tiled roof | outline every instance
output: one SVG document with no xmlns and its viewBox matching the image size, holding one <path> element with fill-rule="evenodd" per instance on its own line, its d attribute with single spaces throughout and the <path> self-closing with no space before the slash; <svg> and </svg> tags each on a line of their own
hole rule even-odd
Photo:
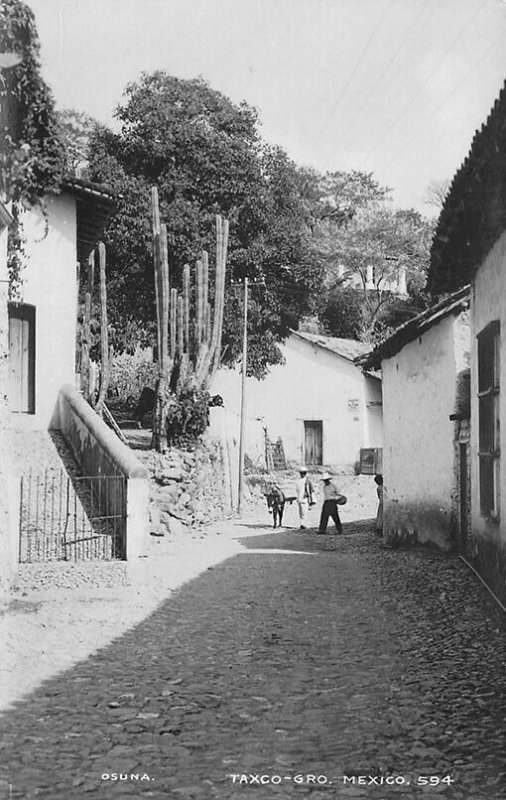
<svg viewBox="0 0 506 800">
<path fill-rule="evenodd" d="M 363 342 L 357 340 L 326 336 L 308 333 L 301 331 L 293 331 L 294 335 L 313 344 L 316 344 L 345 359 L 352 362 L 358 357 L 370 352 L 372 344 Z"/>
<path fill-rule="evenodd" d="M 364 357 L 359 358 L 358 362 L 366 369 L 381 369 L 381 360 L 395 356 L 407 344 L 415 339 L 428 329 L 450 314 L 458 314 L 469 308 L 470 285 L 467 285 L 430 308 L 425 310 L 402 325 L 372 350 Z"/>
<path fill-rule="evenodd" d="M 427 287 L 431 294 L 439 296 L 472 282 L 477 269 L 506 228 L 506 80 L 487 119 L 474 136 L 468 155 L 454 177 L 447 194 L 439 217 L 432 245 Z"/>
<path fill-rule="evenodd" d="M 82 179 L 68 176 L 62 183 L 62 190 L 71 194 L 76 198 L 77 220 L 77 252 L 78 260 L 83 264 L 102 235 L 107 222 L 116 209 L 118 197 L 109 187 Z"/>
</svg>

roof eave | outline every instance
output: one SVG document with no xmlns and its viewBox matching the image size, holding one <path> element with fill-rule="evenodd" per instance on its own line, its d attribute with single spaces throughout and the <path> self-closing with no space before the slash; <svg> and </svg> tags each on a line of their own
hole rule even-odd
<svg viewBox="0 0 506 800">
<path fill-rule="evenodd" d="M 365 356 L 359 357 L 355 360 L 366 370 L 376 370 L 381 369 L 382 360 L 393 357 L 408 344 L 447 316 L 461 313 L 469 308 L 470 298 L 470 286 L 467 285 L 439 303 L 406 322 L 395 331 L 384 341 Z"/>
<path fill-rule="evenodd" d="M 69 177 L 64 180 L 61 185 L 62 191 L 72 195 L 76 201 L 77 227 L 77 259 L 82 263 L 86 260 L 93 249 L 102 236 L 107 223 L 117 208 L 118 196 L 108 187 L 101 184 L 97 184 L 81 179 Z"/>
</svg>

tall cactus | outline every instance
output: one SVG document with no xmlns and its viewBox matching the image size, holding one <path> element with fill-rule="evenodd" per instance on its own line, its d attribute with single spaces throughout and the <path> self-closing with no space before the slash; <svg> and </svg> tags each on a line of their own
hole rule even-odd
<svg viewBox="0 0 506 800">
<path fill-rule="evenodd" d="M 173 371 L 177 371 L 176 393 L 180 393 L 189 387 L 195 390 L 207 389 L 220 362 L 228 237 L 228 221 L 216 216 L 216 261 L 214 303 L 212 311 L 209 299 L 209 255 L 204 251 L 195 268 L 195 289 L 192 302 L 191 270 L 188 264 L 184 265 L 181 294 L 175 288 L 169 289 L 169 270 L 166 226 L 161 224 L 157 189 L 152 188 L 153 252 L 154 258 L 159 374 L 157 385 L 157 398 L 153 429 L 153 447 L 162 452 L 167 446 L 166 422 L 173 384 Z"/>
<path fill-rule="evenodd" d="M 110 375 L 112 356 L 112 351 L 109 350 L 108 329 L 107 299 L 106 282 L 106 248 L 103 242 L 98 242 L 99 262 L 100 286 L 100 309 L 101 355 L 100 388 L 95 410 L 98 414 L 102 415 L 105 402 L 110 381 Z"/>
<path fill-rule="evenodd" d="M 153 249 L 155 280 L 155 290 L 157 321 L 157 338 L 159 370 L 156 391 L 156 400 L 153 427 L 152 447 L 160 452 L 164 451 L 167 446 L 166 420 L 170 397 L 170 381 L 173 364 L 173 351 L 169 351 L 169 273 L 167 239 L 166 227 L 160 223 L 158 195 L 157 189 L 153 186 L 152 193 L 152 211 Z"/>
</svg>

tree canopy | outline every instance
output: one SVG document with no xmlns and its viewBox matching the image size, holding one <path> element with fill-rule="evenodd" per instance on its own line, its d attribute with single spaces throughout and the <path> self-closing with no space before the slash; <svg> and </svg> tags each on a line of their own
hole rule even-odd
<svg viewBox="0 0 506 800">
<path fill-rule="evenodd" d="M 111 186 L 120 196 L 118 212 L 106 230 L 112 344 L 119 350 L 154 341 L 154 291 L 150 201 L 152 185 L 158 188 L 162 220 L 167 224 L 170 283 L 179 287 L 184 263 L 194 264 L 203 249 L 212 249 L 216 213 L 230 219 L 228 278 L 224 314 L 223 347 L 224 362 L 232 365 L 240 356 L 242 333 L 242 280 L 248 275 L 252 284 L 249 308 L 249 372 L 259 377 L 282 358 L 278 344 L 310 315 L 316 316 L 323 331 L 335 335 L 374 340 L 426 304 L 423 296 L 432 227 L 417 211 L 395 211 L 391 206 L 389 189 L 379 184 L 371 174 L 359 171 L 325 173 L 297 166 L 280 147 L 267 145 L 260 137 L 256 110 L 245 103 L 236 104 L 201 79 L 183 80 L 159 71 L 128 85 L 115 115 L 120 127 L 117 133 L 74 111 L 60 115 L 70 159 L 88 163 L 88 177 Z M 391 287 L 402 271 L 406 273 L 408 294 L 400 298 Z M 374 290 L 369 279 L 374 274 Z"/>
<path fill-rule="evenodd" d="M 300 171 L 280 148 L 266 146 L 258 136 L 256 111 L 245 103 L 235 104 L 201 79 L 183 80 L 157 71 L 128 86 L 115 115 L 122 127 L 118 133 L 99 127 L 90 139 L 90 174 L 93 179 L 106 183 L 121 194 L 119 211 L 106 231 L 111 304 L 110 313 L 116 348 L 129 347 L 125 332 L 140 330 L 146 338 L 152 334 L 154 315 L 154 296 L 150 212 L 150 188 L 158 186 L 161 216 L 167 227 L 171 283 L 178 286 L 184 264 L 193 264 L 203 248 L 207 249 L 214 240 L 214 218 L 218 212 L 230 221 L 229 277 L 239 282 L 246 276 L 266 283 L 251 294 L 250 370 L 259 376 L 281 356 L 276 345 L 309 309 L 311 292 L 320 280 L 321 271 L 309 245 L 308 217 L 301 190 L 303 179 Z M 240 339 L 236 334 L 241 295 L 232 286 L 227 289 L 223 339 L 225 359 L 232 363 L 237 357 Z"/>
<path fill-rule="evenodd" d="M 373 342 L 388 333 L 390 329 L 423 308 L 426 302 L 422 292 L 426 282 L 433 228 L 433 223 L 412 210 L 395 210 L 386 202 L 376 195 L 373 200 L 359 207 L 349 221 L 344 222 L 331 238 L 330 266 L 327 272 L 328 291 L 320 302 L 319 315 L 326 330 L 333 335 L 353 337 Z M 398 283 L 404 275 L 405 287 Z"/>
</svg>

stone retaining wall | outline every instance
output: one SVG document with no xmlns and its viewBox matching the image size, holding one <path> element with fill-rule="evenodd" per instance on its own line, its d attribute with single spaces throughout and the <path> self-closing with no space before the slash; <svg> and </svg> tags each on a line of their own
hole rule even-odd
<svg viewBox="0 0 506 800">
<path fill-rule="evenodd" d="M 192 450 L 181 450 L 173 447 L 166 454 L 160 454 L 153 451 L 139 451 L 138 454 L 150 474 L 150 531 L 152 535 L 179 534 L 187 527 L 203 525 L 224 517 L 230 510 L 227 481 L 225 477 L 220 443 L 206 438 Z"/>
</svg>

